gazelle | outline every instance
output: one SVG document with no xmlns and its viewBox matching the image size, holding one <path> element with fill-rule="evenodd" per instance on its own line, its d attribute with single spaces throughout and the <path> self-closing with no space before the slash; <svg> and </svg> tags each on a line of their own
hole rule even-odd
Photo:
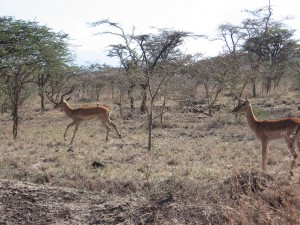
<svg viewBox="0 0 300 225">
<path fill-rule="evenodd" d="M 280 139 L 284 139 L 286 143 L 293 158 L 290 168 L 290 174 L 293 175 L 292 170 L 295 164 L 297 158 L 297 154 L 295 149 L 295 145 L 297 142 L 298 150 L 300 149 L 299 137 L 300 135 L 300 119 L 293 117 L 285 118 L 274 120 L 257 120 L 254 115 L 250 101 L 246 97 L 246 99 L 239 98 L 238 105 L 234 108 L 232 112 L 237 113 L 245 113 L 246 115 L 247 121 L 250 128 L 255 134 L 257 138 L 261 141 L 262 151 L 262 168 L 264 172 L 266 169 L 267 159 L 267 155 L 270 142 L 274 140 Z"/>
<path fill-rule="evenodd" d="M 69 118 L 73 120 L 70 124 L 68 124 L 65 130 L 64 135 L 64 139 L 66 142 L 66 135 L 68 130 L 71 126 L 75 126 L 75 127 L 69 148 L 70 150 L 72 147 L 73 141 L 77 132 L 79 126 L 82 121 L 86 121 L 94 119 L 99 119 L 105 127 L 107 131 L 106 136 L 106 141 L 108 141 L 108 136 L 110 131 L 110 127 L 114 128 L 120 138 L 121 138 L 121 135 L 118 130 L 116 125 L 111 121 L 110 116 L 111 109 L 107 107 L 101 106 L 94 106 L 75 108 L 75 109 L 69 106 L 68 100 L 70 100 L 70 97 L 64 100 L 63 97 L 67 94 L 63 94 L 61 98 L 60 102 L 55 104 L 54 108 L 61 108 Z"/>
</svg>

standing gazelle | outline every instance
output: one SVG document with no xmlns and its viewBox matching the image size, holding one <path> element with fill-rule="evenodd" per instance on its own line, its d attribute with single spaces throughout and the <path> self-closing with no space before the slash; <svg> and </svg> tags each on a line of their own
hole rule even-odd
<svg viewBox="0 0 300 225">
<path fill-rule="evenodd" d="M 61 108 L 70 119 L 74 120 L 69 124 L 67 126 L 64 133 L 64 138 L 66 141 L 66 136 L 67 132 L 70 127 L 75 125 L 75 127 L 72 138 L 70 144 L 70 149 L 72 148 L 72 144 L 76 134 L 79 126 L 82 121 L 86 121 L 94 119 L 99 119 L 105 127 L 107 131 L 106 136 L 106 141 L 108 140 L 108 136 L 110 131 L 110 127 L 114 128 L 120 138 L 121 138 L 121 135 L 118 130 L 116 125 L 111 121 L 110 116 L 109 118 L 111 109 L 107 107 L 101 106 L 94 106 L 75 108 L 73 109 L 68 103 L 68 99 L 69 101 L 70 97 L 64 100 L 63 97 L 67 94 L 61 95 L 61 99 L 59 103 L 52 101 L 55 105 L 54 108 Z M 52 100 L 51 98 L 48 99 Z"/>
<path fill-rule="evenodd" d="M 233 110 L 234 113 L 245 113 L 246 115 L 247 121 L 250 128 L 255 134 L 257 138 L 261 141 L 262 151 L 262 168 L 264 172 L 266 170 L 267 158 L 267 154 L 270 141 L 280 139 L 284 139 L 288 146 L 290 152 L 293 158 L 290 168 L 290 174 L 293 175 L 292 170 L 295 164 L 297 158 L 297 154 L 295 149 L 295 145 L 297 142 L 298 150 L 300 149 L 299 137 L 300 135 L 299 129 L 300 131 L 300 119 L 292 117 L 288 118 L 284 118 L 275 120 L 257 120 L 254 115 L 250 101 L 246 97 L 246 99 L 239 98 L 239 102 L 237 106 Z"/>
</svg>

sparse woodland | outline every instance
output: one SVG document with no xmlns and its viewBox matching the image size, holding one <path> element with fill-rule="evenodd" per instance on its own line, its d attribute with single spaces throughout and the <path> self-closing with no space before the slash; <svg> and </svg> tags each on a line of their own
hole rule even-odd
<svg viewBox="0 0 300 225">
<path fill-rule="evenodd" d="M 120 23 L 102 19 L 91 24 L 102 35 L 119 37 L 121 44 L 109 46 L 109 56 L 119 58 L 120 67 L 105 65 L 73 66 L 74 57 L 69 50 L 67 34 L 55 33 L 51 29 L 34 22 L 18 20 L 8 17 L 0 18 L 0 201 L 0 224 L 7 224 L 300 224 L 300 176 L 299 155 L 292 178 L 288 176 L 291 156 L 284 142 L 276 142 L 269 147 L 266 173 L 261 170 L 261 145 L 249 128 L 244 115 L 234 115 L 231 111 L 236 105 L 236 97 L 247 96 L 253 104 L 254 113 L 258 119 L 275 119 L 289 117 L 300 117 L 300 100 L 299 81 L 300 75 L 299 44 L 294 35 L 294 30 L 286 27 L 283 21 L 273 21 L 272 5 L 259 10 L 248 12 L 249 17 L 238 25 L 224 24 L 218 27 L 219 38 L 225 42 L 218 56 L 206 57 L 200 54 L 186 55 L 179 49 L 188 38 L 211 38 L 185 31 L 160 29 L 148 34 L 135 34 L 135 30 L 125 31 Z M 54 109 L 54 102 L 58 102 L 66 94 L 71 97 L 69 104 L 74 108 L 101 105 L 112 109 L 111 118 L 118 127 L 122 140 L 113 130 L 105 141 L 106 129 L 98 120 L 82 122 L 73 143 L 73 150 L 69 152 L 67 144 L 73 131 L 70 127 L 66 143 L 62 137 L 66 127 L 71 121 L 64 112 Z"/>
</svg>

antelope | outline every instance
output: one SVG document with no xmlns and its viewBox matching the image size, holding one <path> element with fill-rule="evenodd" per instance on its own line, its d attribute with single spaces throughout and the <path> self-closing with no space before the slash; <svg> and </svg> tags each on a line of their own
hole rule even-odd
<svg viewBox="0 0 300 225">
<path fill-rule="evenodd" d="M 297 154 L 295 149 L 295 145 L 297 142 L 298 150 L 300 149 L 299 134 L 300 136 L 300 119 L 293 117 L 277 119 L 278 120 L 259 120 L 254 116 L 252 106 L 249 100 L 246 97 L 245 99 L 239 98 L 238 101 L 238 105 L 233 109 L 232 113 L 245 113 L 248 125 L 254 133 L 261 143 L 262 151 L 262 170 L 266 172 L 267 159 L 267 155 L 269 147 L 269 143 L 274 140 L 284 139 L 289 149 L 289 151 L 292 156 L 292 160 L 290 168 L 290 175 L 294 175 L 292 171 L 297 159 Z"/>
<path fill-rule="evenodd" d="M 66 135 L 68 130 L 71 126 L 75 126 L 75 127 L 71 141 L 69 147 L 70 151 L 72 149 L 72 145 L 79 126 L 82 121 L 86 121 L 94 119 L 99 119 L 107 130 L 106 135 L 106 141 L 108 141 L 108 136 L 110 131 L 111 131 L 110 127 L 114 128 L 120 139 L 121 135 L 118 130 L 116 124 L 115 124 L 111 121 L 110 116 L 111 109 L 107 107 L 103 106 L 93 106 L 74 108 L 71 107 L 68 102 L 70 99 L 70 97 L 64 100 L 63 97 L 67 94 L 63 94 L 59 103 L 55 103 L 54 109 L 62 109 L 69 118 L 72 119 L 72 122 L 68 124 L 65 130 L 64 135 L 64 139 L 66 142 Z"/>
</svg>

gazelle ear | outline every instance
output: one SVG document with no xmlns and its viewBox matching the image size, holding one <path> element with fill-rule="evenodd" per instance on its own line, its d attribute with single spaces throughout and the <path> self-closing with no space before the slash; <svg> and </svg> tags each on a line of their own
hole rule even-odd
<svg viewBox="0 0 300 225">
<path fill-rule="evenodd" d="M 72 97 L 67 97 L 69 98 L 65 99 L 65 101 L 69 101 L 71 98 Z"/>
</svg>

